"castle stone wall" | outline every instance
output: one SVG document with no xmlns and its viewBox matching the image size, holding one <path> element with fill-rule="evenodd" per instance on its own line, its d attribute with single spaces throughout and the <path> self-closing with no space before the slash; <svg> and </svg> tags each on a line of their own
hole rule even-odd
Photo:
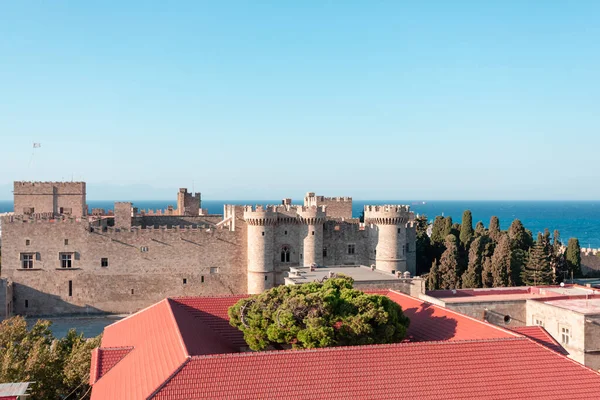
<svg viewBox="0 0 600 400">
<path fill-rule="evenodd" d="M 305 196 L 304 203 L 305 206 L 327 206 L 327 218 L 344 220 L 352 218 L 352 197 L 334 197 L 316 196 L 314 192 L 310 192 Z"/>
<path fill-rule="evenodd" d="M 19 181 L 14 183 L 14 211 L 18 214 L 29 214 L 32 208 L 34 213 L 38 213 L 69 214 L 75 217 L 79 217 L 87 215 L 86 195 L 86 186 L 85 182 L 25 182 Z"/>
<path fill-rule="evenodd" d="M 10 222 L 3 220 L 3 261 L 2 276 L 14 281 L 15 313 L 26 315 L 59 314 L 91 312 L 131 313 L 169 296 L 243 294 L 247 292 L 246 255 L 246 232 L 243 225 L 235 232 L 224 229 L 211 229 L 209 233 L 204 229 L 143 229 L 119 230 L 114 228 L 92 229 L 87 221 L 66 220 L 26 222 L 16 220 Z M 34 269 L 21 269 L 21 253 L 35 254 Z M 60 253 L 69 253 L 73 255 L 72 268 L 61 268 Z M 108 266 L 102 267 L 102 258 L 107 258 Z"/>
</svg>

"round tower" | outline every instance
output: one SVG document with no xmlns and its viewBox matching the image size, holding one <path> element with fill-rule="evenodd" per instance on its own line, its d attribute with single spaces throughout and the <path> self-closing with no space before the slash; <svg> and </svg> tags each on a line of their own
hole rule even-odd
<svg viewBox="0 0 600 400">
<path fill-rule="evenodd" d="M 302 244 L 302 262 L 305 267 L 309 267 L 313 264 L 322 265 L 323 261 L 323 227 L 326 217 L 325 207 L 309 206 L 311 207 L 304 206 L 297 209 L 299 224 L 300 222 L 300 237 L 303 239 Z"/>
<path fill-rule="evenodd" d="M 410 218 L 409 206 L 401 205 L 386 205 L 382 206 L 365 206 L 364 213 L 365 219 L 365 223 L 371 225 L 370 234 L 370 245 L 374 250 L 374 255 L 376 268 L 385 272 L 394 273 L 399 271 L 403 272 L 407 271 L 406 245 L 407 239 L 406 225 Z"/>
<path fill-rule="evenodd" d="M 273 287 L 275 282 L 274 269 L 274 238 L 275 226 L 277 222 L 277 214 L 273 207 L 263 207 L 259 206 L 255 207 L 245 207 L 244 218 L 247 224 L 247 249 L 248 257 L 247 268 L 248 294 L 257 294 Z"/>
</svg>

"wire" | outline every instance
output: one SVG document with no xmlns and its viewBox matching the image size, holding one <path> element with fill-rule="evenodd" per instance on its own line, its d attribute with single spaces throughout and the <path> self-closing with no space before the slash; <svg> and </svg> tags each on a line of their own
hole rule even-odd
<svg viewBox="0 0 600 400">
<path fill-rule="evenodd" d="M 90 386 L 88 390 L 80 399 L 81 400 L 83 400 L 91 390 L 92 388 L 92 386 Z"/>
<path fill-rule="evenodd" d="M 77 391 L 81 386 L 89 380 L 89 373 L 86 378 L 71 392 L 62 400 L 64 400 L 68 399 L 71 395 Z"/>
</svg>

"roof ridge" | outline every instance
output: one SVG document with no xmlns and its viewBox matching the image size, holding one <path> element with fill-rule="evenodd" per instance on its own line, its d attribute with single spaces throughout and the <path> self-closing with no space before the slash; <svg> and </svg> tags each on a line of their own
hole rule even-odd
<svg viewBox="0 0 600 400">
<path fill-rule="evenodd" d="M 367 349 L 390 347 L 405 347 L 433 345 L 450 345 L 474 343 L 502 342 L 505 341 L 522 341 L 530 339 L 522 335 L 518 335 L 514 337 L 509 337 L 477 339 L 471 339 L 451 341 L 446 340 L 436 341 L 408 342 L 404 342 L 380 344 L 373 344 L 350 346 L 336 346 L 321 348 L 299 349 L 274 350 L 264 351 L 255 351 L 231 353 L 227 353 L 200 355 L 192 355 L 190 359 L 224 358 L 269 355 L 299 353 L 328 352 L 351 351 L 357 351 Z"/>
<path fill-rule="evenodd" d="M 174 325 L 176 329 L 175 330 L 181 346 L 186 357 L 190 357 L 190 353 L 184 340 L 177 319 L 174 314 L 173 310 L 174 302 L 175 301 L 170 298 L 166 298 L 169 314 L 171 317 Z"/>
<path fill-rule="evenodd" d="M 98 349 L 103 350 L 125 350 L 129 349 L 130 350 L 134 349 L 135 346 L 128 346 L 110 347 L 105 347 L 99 346 Z"/>
<path fill-rule="evenodd" d="M 155 397 L 173 378 L 190 362 L 191 358 L 192 357 L 188 355 L 188 356 L 175 371 L 156 388 L 147 398 L 147 400 L 149 400 Z"/>
<path fill-rule="evenodd" d="M 116 325 L 133 317 L 140 313 L 144 312 L 154 307 L 167 300 L 167 298 L 166 298 L 162 300 L 149 306 L 130 314 L 126 317 L 119 320 L 105 327 L 105 329 L 107 329 Z"/>
</svg>

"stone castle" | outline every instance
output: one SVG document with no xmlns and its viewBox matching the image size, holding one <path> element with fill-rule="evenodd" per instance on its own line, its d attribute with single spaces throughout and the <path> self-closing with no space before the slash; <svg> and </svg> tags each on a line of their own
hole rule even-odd
<svg viewBox="0 0 600 400">
<path fill-rule="evenodd" d="M 225 205 L 223 215 L 210 215 L 201 206 L 201 195 L 182 189 L 178 192 L 177 207 L 159 211 L 136 209 L 131 202 L 116 202 L 113 211 L 94 209 L 89 213 L 86 201 L 86 184 L 82 182 L 14 182 L 14 214 L 2 217 L 2 279 L 13 294 L 6 296 L 6 312 L 27 315 L 43 315 L 98 312 L 125 313 L 136 311 L 168 297 L 178 296 L 257 293 L 284 283 L 291 268 L 330 266 L 367 266 L 391 277 L 414 275 L 416 267 L 415 227 L 409 207 L 404 205 L 365 206 L 363 223 L 352 216 L 352 199 L 345 197 L 330 198 L 308 193 L 302 206 L 292 205 L 291 199 L 284 199 L 279 206 L 254 206 Z"/>
</svg>

